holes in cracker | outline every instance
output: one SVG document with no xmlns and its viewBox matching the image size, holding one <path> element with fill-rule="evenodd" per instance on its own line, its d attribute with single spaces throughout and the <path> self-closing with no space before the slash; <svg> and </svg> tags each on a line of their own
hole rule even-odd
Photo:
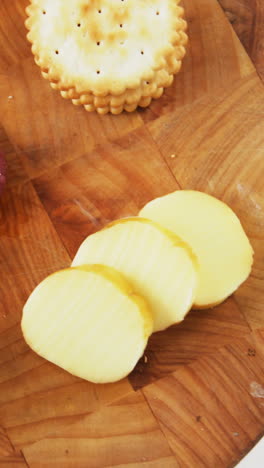
<svg viewBox="0 0 264 468">
<path fill-rule="evenodd" d="M 160 13 L 159 11 L 156 11 L 156 14 L 157 16 L 161 14 Z"/>
<path fill-rule="evenodd" d="M 59 50 L 55 50 L 55 54 L 58 55 L 59 54 Z"/>
<path fill-rule="evenodd" d="M 102 12 L 101 8 L 100 10 L 99 8 L 98 13 L 101 14 Z"/>
<path fill-rule="evenodd" d="M 46 15 L 46 11 L 44 9 L 42 12 L 43 15 Z"/>
<path fill-rule="evenodd" d="M 100 46 L 101 42 L 99 41 L 96 42 L 97 46 Z"/>
<path fill-rule="evenodd" d="M 123 24 L 122 23 L 118 25 L 120 26 L 118 27 L 123 28 Z"/>
<path fill-rule="evenodd" d="M 144 51 L 142 49 L 141 51 L 141 55 L 144 55 Z"/>
<path fill-rule="evenodd" d="M 99 75 L 100 74 L 100 70 L 98 70 L 95 72 Z"/>
<path fill-rule="evenodd" d="M 81 22 L 77 23 L 77 27 L 81 28 L 79 27 L 81 27 L 81 23 L 79 23 Z"/>
</svg>

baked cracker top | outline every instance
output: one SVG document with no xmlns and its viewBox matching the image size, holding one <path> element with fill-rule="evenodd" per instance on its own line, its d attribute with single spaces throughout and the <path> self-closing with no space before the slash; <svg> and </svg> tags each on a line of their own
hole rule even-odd
<svg viewBox="0 0 264 468">
<path fill-rule="evenodd" d="M 64 88 L 73 87 L 80 94 L 90 91 L 98 95 L 119 94 L 130 88 L 136 88 L 141 85 L 143 80 L 150 80 L 154 75 L 156 71 L 166 67 L 166 63 L 175 52 L 175 47 L 181 47 L 181 36 L 178 32 L 186 29 L 186 23 L 182 18 L 183 10 L 178 4 L 180 0 L 31 0 L 31 4 L 27 8 L 27 13 L 29 17 L 26 21 L 26 25 L 29 30 L 28 38 L 32 44 L 32 50 L 41 68 L 49 73 L 49 80 L 58 81 Z"/>
</svg>

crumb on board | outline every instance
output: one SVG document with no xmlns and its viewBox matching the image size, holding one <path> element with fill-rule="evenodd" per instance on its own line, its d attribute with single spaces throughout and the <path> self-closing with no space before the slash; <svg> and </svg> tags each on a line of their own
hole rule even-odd
<svg viewBox="0 0 264 468">
<path fill-rule="evenodd" d="M 15 96 L 9 95 L 8 98 L 8 100 L 12 100 L 14 97 Z"/>
<path fill-rule="evenodd" d="M 176 154 L 171 154 L 169 157 L 172 159 L 176 158 Z"/>
<path fill-rule="evenodd" d="M 148 361 L 148 359 L 146 355 L 144 357 L 144 363 L 147 363 Z"/>
</svg>

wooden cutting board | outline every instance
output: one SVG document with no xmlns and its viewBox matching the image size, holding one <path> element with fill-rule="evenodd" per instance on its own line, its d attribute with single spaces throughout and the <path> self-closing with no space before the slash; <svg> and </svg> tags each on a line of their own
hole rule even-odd
<svg viewBox="0 0 264 468">
<path fill-rule="evenodd" d="M 2 0 L 0 7 L 0 99 L 1 120 L 0 143 L 8 161 L 8 184 L 0 202 L 0 463 L 4 467 L 158 467 L 225 468 L 233 466 L 256 442 L 264 431 L 264 298 L 263 281 L 264 259 L 263 235 L 264 219 L 264 89 L 254 67 L 228 22 L 216 0 L 184 0 L 190 41 L 182 70 L 164 96 L 147 109 L 117 116 L 90 114 L 62 99 L 42 78 L 32 58 L 24 26 L 26 0 Z M 28 296 L 37 283 L 54 271 L 69 265 L 81 241 L 111 220 L 134 214 L 149 200 L 179 188 L 198 189 L 214 195 L 229 204 L 240 218 L 255 250 L 254 268 L 248 281 L 226 302 L 212 310 L 191 312 L 183 323 L 152 336 L 145 354 L 129 378 L 115 384 L 95 385 L 72 376 L 33 353 L 24 342 L 20 328 L 21 310 Z"/>
</svg>

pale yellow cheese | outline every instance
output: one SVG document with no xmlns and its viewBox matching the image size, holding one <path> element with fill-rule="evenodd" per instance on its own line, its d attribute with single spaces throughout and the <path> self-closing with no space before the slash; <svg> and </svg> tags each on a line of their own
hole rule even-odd
<svg viewBox="0 0 264 468">
<path fill-rule="evenodd" d="M 175 323 L 182 321 L 186 314 L 191 308 L 196 291 L 197 280 L 196 267 L 196 260 L 190 248 L 181 239 L 157 224 L 139 217 L 122 219 L 110 224 L 104 229 L 88 237 L 81 245 L 71 265 L 76 266 L 91 263 L 101 263 L 114 267 L 124 274 L 136 291 L 146 299 L 150 306 L 154 321 L 154 331 L 162 330 Z"/>
<path fill-rule="evenodd" d="M 143 353 L 153 329 L 153 321 L 145 300 L 134 293 L 130 285 L 120 273 L 111 268 L 101 265 L 91 265 L 78 268 L 71 268 L 59 271 L 51 275 L 38 285 L 29 298 L 23 310 L 22 329 L 25 339 L 31 348 L 41 356 L 77 376 L 96 383 L 114 382 L 121 379 L 130 373 Z"/>
<path fill-rule="evenodd" d="M 218 304 L 234 292 L 250 273 L 253 260 L 253 250 L 238 218 L 232 210 L 223 202 L 205 193 L 189 190 L 180 190 L 151 201 L 140 211 L 139 215 L 160 223 L 165 227 L 181 237 L 191 246 L 197 257 L 199 264 L 198 287 L 195 302 L 196 308 L 203 308 Z"/>
</svg>

